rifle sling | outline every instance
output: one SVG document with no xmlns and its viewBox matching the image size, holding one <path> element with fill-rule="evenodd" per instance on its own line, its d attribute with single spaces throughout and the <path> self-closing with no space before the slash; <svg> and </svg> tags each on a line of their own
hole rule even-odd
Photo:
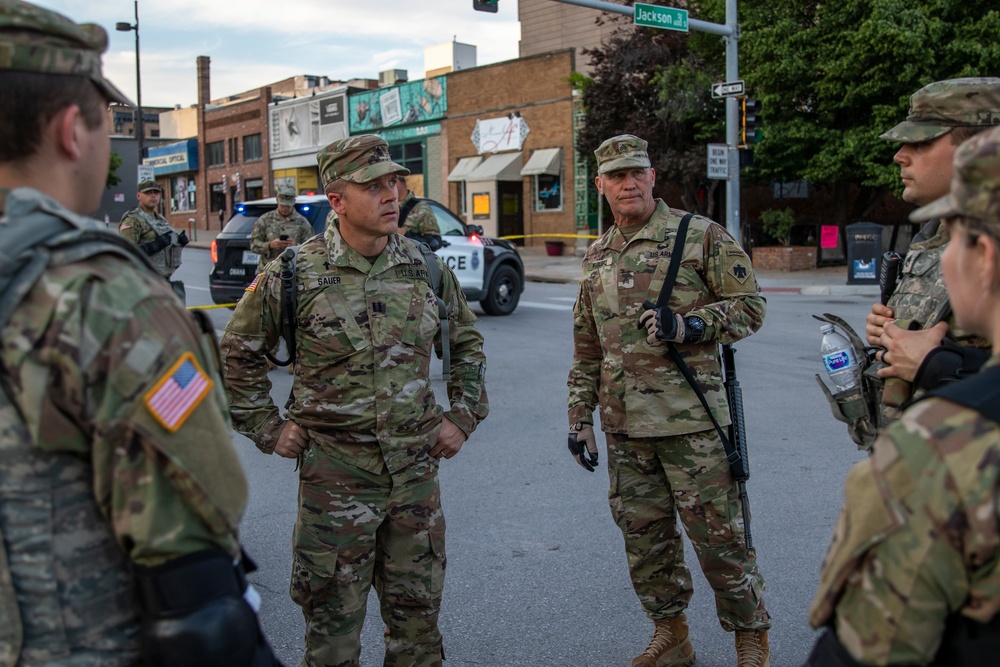
<svg viewBox="0 0 1000 667">
<path fill-rule="evenodd" d="M 681 356 L 674 343 L 668 342 L 667 349 L 669 358 L 674 362 L 696 394 L 711 420 L 722 442 L 730 466 L 739 461 L 739 454 L 734 446 L 723 430 L 711 411 L 703 391 L 686 363 Z M 670 263 L 657 302 L 657 307 L 665 307 L 668 303 L 675 283 L 682 257 L 689 221 L 694 215 L 688 212 L 680 222 L 672 249 Z"/>
</svg>

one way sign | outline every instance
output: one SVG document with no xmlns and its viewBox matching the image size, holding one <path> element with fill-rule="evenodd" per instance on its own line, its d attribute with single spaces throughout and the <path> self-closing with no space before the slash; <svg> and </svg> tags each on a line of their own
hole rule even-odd
<svg viewBox="0 0 1000 667">
<path fill-rule="evenodd" d="M 733 96 L 741 96 L 745 94 L 745 87 L 743 79 L 731 82 L 719 82 L 712 85 L 711 92 L 713 98 L 721 98 Z"/>
</svg>

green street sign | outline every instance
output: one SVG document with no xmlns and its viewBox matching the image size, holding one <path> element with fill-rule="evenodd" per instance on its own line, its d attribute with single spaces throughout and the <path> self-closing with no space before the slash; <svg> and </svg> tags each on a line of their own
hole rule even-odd
<svg viewBox="0 0 1000 667">
<path fill-rule="evenodd" d="M 634 23 L 638 26 L 650 27 L 684 32 L 688 32 L 688 10 L 646 4 L 635 3 L 634 8 Z"/>
</svg>

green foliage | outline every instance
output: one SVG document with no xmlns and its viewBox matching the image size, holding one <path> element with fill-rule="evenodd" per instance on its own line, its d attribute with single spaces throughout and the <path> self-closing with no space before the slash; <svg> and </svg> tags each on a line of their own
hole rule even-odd
<svg viewBox="0 0 1000 667">
<path fill-rule="evenodd" d="M 573 89 L 583 92 L 593 83 L 593 79 L 579 72 L 574 71 L 565 79 L 571 85 Z"/>
<path fill-rule="evenodd" d="M 115 152 L 111 152 L 106 183 L 106 189 L 109 189 L 121 182 L 121 178 L 116 175 L 117 170 L 122 164 L 122 157 Z"/>
<path fill-rule="evenodd" d="M 762 212 L 760 216 L 763 228 L 766 234 L 779 242 L 786 247 L 790 245 L 790 239 L 791 231 L 795 224 L 795 218 L 793 210 L 789 207 L 784 209 L 770 209 Z"/>
<path fill-rule="evenodd" d="M 901 191 L 898 167 L 891 160 L 898 146 L 878 137 L 906 117 L 910 95 L 931 81 L 967 76 L 995 76 L 1000 70 L 1000 14 L 994 0 L 928 0 L 918 3 L 900 0 L 845 0 L 836 4 L 802 0 L 771 0 L 741 13 L 742 35 L 740 42 L 741 68 L 749 90 L 763 103 L 763 125 L 767 140 L 755 149 L 753 175 L 762 181 L 805 178 L 816 184 L 850 183 L 863 187 L 858 191 L 871 197 L 884 190 Z M 839 201 L 842 224 L 861 215 L 865 202 L 855 202 L 853 207 Z"/>
</svg>

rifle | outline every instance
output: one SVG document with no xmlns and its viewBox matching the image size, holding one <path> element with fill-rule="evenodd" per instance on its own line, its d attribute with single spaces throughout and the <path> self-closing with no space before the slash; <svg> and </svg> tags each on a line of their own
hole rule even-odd
<svg viewBox="0 0 1000 667">
<path fill-rule="evenodd" d="M 747 548 L 752 549 L 749 503 L 746 482 L 749 478 L 749 470 L 742 403 L 742 392 L 735 374 L 734 354 L 736 350 L 730 345 L 722 345 L 722 358 L 725 374 L 724 386 L 729 406 L 731 421 L 727 436 L 714 416 L 702 390 L 687 364 L 673 343 L 667 343 L 667 356 L 675 364 L 699 399 L 721 440 L 731 472 L 738 485 L 742 508 Z M 656 304 L 646 300 L 642 305 L 645 310 L 667 306 L 678 273 L 689 221 L 693 214 L 683 216 L 678 228 L 667 273 Z M 640 322 L 639 329 L 644 328 Z"/>
<path fill-rule="evenodd" d="M 750 475 L 742 396 L 742 390 L 736 375 L 734 356 L 736 349 L 730 344 L 722 345 L 722 352 L 724 376 L 724 387 L 730 412 L 731 422 L 727 429 L 732 450 L 726 449 L 727 456 L 733 476 L 737 482 L 741 501 L 748 550 L 753 548 L 750 526 L 750 516 L 748 494 L 746 483 Z"/>
</svg>

